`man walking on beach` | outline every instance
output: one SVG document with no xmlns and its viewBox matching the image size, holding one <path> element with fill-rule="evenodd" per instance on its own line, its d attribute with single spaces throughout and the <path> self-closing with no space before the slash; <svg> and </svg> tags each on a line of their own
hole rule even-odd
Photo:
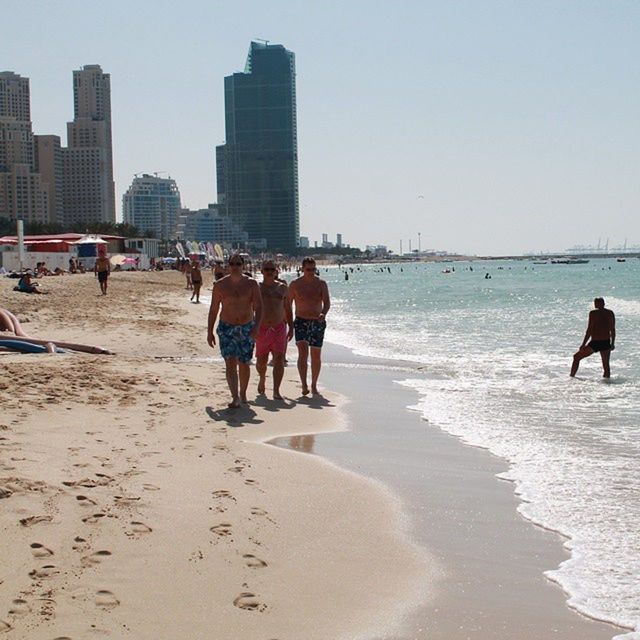
<svg viewBox="0 0 640 640">
<path fill-rule="evenodd" d="M 574 356 L 570 376 L 574 377 L 578 370 L 580 361 L 596 352 L 600 352 L 603 369 L 603 377 L 610 378 L 610 352 L 615 349 L 615 314 L 609 309 L 605 309 L 605 300 L 600 297 L 594 299 L 595 310 L 590 311 L 587 329 L 581 346 Z M 587 344 L 590 337 L 591 341 Z"/>
<path fill-rule="evenodd" d="M 288 294 L 288 287 L 286 283 L 277 279 L 277 269 L 274 260 L 266 260 L 262 264 L 263 281 L 260 285 L 263 307 L 262 319 L 256 339 L 256 368 L 259 375 L 258 394 L 264 394 L 266 387 L 266 376 L 269 354 L 273 354 L 273 398 L 281 401 L 280 387 L 284 372 L 286 350 L 288 341 L 293 337 L 294 330 L 291 305 Z"/>
<path fill-rule="evenodd" d="M 214 284 L 213 293 L 208 319 L 208 344 L 213 348 L 215 344 L 214 328 L 219 310 L 221 310 L 217 331 L 219 337 L 221 354 L 225 361 L 227 382 L 232 398 L 228 406 L 233 409 L 247 403 L 247 390 L 250 374 L 250 366 L 255 340 L 262 317 L 262 302 L 259 286 L 255 280 L 243 274 L 244 260 L 238 253 L 229 258 L 230 274 Z"/>
<path fill-rule="evenodd" d="M 309 391 L 307 383 L 307 362 L 310 352 L 311 362 L 311 390 L 314 395 L 319 395 L 317 383 L 321 367 L 321 352 L 326 324 L 326 315 L 330 308 L 330 299 L 327 283 L 319 278 L 316 274 L 316 264 L 314 259 L 310 257 L 305 257 L 302 262 L 303 275 L 292 282 L 289 288 L 290 301 L 295 307 L 295 318 L 294 322 L 295 338 L 298 349 L 298 369 L 302 385 L 302 395 L 308 395 Z"/>
<path fill-rule="evenodd" d="M 94 270 L 99 282 L 102 295 L 107 295 L 107 290 L 108 278 L 110 274 L 110 261 L 105 255 L 101 255 L 95 260 Z"/>
</svg>

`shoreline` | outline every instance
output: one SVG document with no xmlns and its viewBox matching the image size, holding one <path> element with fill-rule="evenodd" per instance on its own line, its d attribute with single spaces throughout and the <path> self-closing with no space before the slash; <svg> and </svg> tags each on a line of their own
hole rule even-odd
<svg viewBox="0 0 640 640">
<path fill-rule="evenodd" d="M 395 639 L 441 638 L 448 640 L 467 637 L 471 630 L 481 638 L 537 638 L 559 633 L 559 638 L 604 639 L 631 631 L 585 615 L 567 604 L 567 592 L 544 574 L 571 556 L 563 543 L 565 536 L 545 529 L 520 514 L 517 507 L 523 502 L 514 490 L 514 483 L 497 477 L 507 469 L 508 463 L 485 450 L 468 444 L 426 423 L 412 407 L 415 403 L 416 392 L 393 381 L 401 377 L 420 375 L 417 366 L 356 355 L 348 348 L 331 344 L 322 377 L 331 388 L 351 389 L 359 399 L 359 404 L 374 403 L 379 414 L 385 411 L 381 404 L 394 403 L 393 415 L 414 450 L 427 445 L 433 448 L 418 464 L 408 464 L 415 478 L 407 484 L 396 479 L 403 472 L 399 466 L 394 474 L 383 474 L 380 467 L 386 464 L 398 465 L 398 460 L 379 457 L 387 454 L 375 444 L 383 441 L 388 449 L 398 445 L 397 439 L 380 429 L 366 429 L 376 419 L 353 410 L 355 403 L 349 405 L 357 434 L 347 438 L 344 434 L 322 435 L 315 439 L 313 452 L 386 484 L 409 506 L 415 541 L 435 552 L 448 574 L 433 608 L 426 606 L 413 616 L 411 635 L 391 636 Z M 458 571 L 451 566 L 456 557 L 476 566 L 474 575 L 454 577 Z M 434 506 L 444 535 L 434 533 L 425 518 Z M 451 486 L 453 469 L 460 475 L 452 501 L 434 499 L 434 495 L 446 495 Z M 479 530 L 456 547 L 451 542 L 464 527 Z M 501 543 L 488 550 L 479 533 L 488 539 L 496 534 L 500 528 Z M 490 506 L 484 510 L 476 504 L 465 504 L 465 493 L 485 501 Z M 431 494 L 420 487 L 424 476 L 438 485 Z M 464 593 L 467 608 L 476 606 L 476 613 L 459 611 L 459 598 Z M 440 464 L 439 472 L 424 471 L 427 464 Z M 364 377 L 368 380 L 358 388 L 354 381 Z M 281 439 L 276 445 L 297 448 Z M 407 462 L 406 450 L 399 459 Z M 369 448 L 367 456 L 357 450 Z M 474 522 L 484 520 L 484 529 Z M 496 563 L 501 566 L 502 575 L 495 569 Z"/>
</svg>

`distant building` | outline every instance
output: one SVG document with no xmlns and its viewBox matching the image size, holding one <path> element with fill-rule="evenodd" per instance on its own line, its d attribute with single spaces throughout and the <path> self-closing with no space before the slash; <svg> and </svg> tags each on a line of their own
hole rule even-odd
<svg viewBox="0 0 640 640">
<path fill-rule="evenodd" d="M 175 180 L 148 174 L 144 174 L 140 177 L 135 177 L 131 185 L 123 197 L 123 217 L 125 223 L 133 225 L 142 233 L 151 233 L 156 239 L 167 240 L 176 238 L 177 224 L 181 209 L 180 194 Z"/>
<path fill-rule="evenodd" d="M 299 239 L 299 247 L 302 248 L 309 248 L 310 244 L 309 239 L 308 237 L 301 236 Z"/>
<path fill-rule="evenodd" d="M 99 65 L 86 65 L 81 69 L 73 71 L 74 106 L 74 121 L 67 124 L 67 148 L 63 150 L 65 180 L 63 204 L 65 223 L 90 222 L 115 222 L 115 191 L 113 173 L 110 75 L 104 73 Z"/>
<path fill-rule="evenodd" d="M 225 121 L 226 143 L 216 148 L 217 187 L 218 201 L 236 224 L 249 234 L 250 241 L 255 244 L 264 238 L 268 250 L 294 252 L 297 246 L 299 234 L 298 167 L 296 109 L 295 54 L 281 45 L 251 42 L 244 72 L 225 77 Z"/>
<path fill-rule="evenodd" d="M 206 243 L 219 244 L 224 246 L 245 247 L 249 240 L 248 234 L 232 221 L 230 217 L 224 212 L 224 208 L 219 204 L 212 204 L 206 209 L 194 210 L 182 209 L 179 222 L 179 230 L 178 237 L 182 239 Z"/>
<path fill-rule="evenodd" d="M 386 257 L 389 252 L 387 246 L 383 245 L 366 245 L 366 249 L 372 256 L 377 257 Z"/>
<path fill-rule="evenodd" d="M 36 170 L 41 176 L 42 183 L 48 194 L 49 208 L 49 222 L 60 222 L 64 220 L 63 201 L 64 175 L 64 160 L 60 137 L 55 135 L 34 135 L 35 149 L 35 164 Z"/>
<path fill-rule="evenodd" d="M 12 220 L 22 219 L 26 221 L 48 222 L 50 218 L 49 209 L 49 194 L 36 170 L 34 142 L 30 112 L 30 98 L 29 79 L 8 71 L 0 72 L 0 217 Z"/>
<path fill-rule="evenodd" d="M 132 250 L 148 257 L 149 258 L 158 258 L 160 255 L 160 240 L 153 238 L 125 238 L 124 243 L 126 249 Z"/>
<path fill-rule="evenodd" d="M 334 248 L 334 244 L 332 242 L 328 241 L 328 234 L 324 233 L 322 235 L 322 242 L 321 247 L 325 249 L 329 249 Z"/>
<path fill-rule="evenodd" d="M 336 247 L 340 248 L 343 246 L 342 235 L 343 234 L 338 233 L 336 236 Z"/>
</svg>

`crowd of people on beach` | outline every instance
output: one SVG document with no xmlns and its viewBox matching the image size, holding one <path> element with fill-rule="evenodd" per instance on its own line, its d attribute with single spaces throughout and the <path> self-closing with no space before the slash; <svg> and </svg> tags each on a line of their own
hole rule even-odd
<svg viewBox="0 0 640 640">
<path fill-rule="evenodd" d="M 321 279 L 314 257 L 303 258 L 301 268 L 288 261 L 277 264 L 272 258 L 264 258 L 260 264 L 246 260 L 246 254 L 234 253 L 226 262 L 211 259 L 204 267 L 210 268 L 214 281 L 208 324 L 207 341 L 212 348 L 216 343 L 214 328 L 220 315 L 216 331 L 226 368 L 226 376 L 231 396 L 230 409 L 246 404 L 251 362 L 255 351 L 259 395 L 266 392 L 267 363 L 271 356 L 273 367 L 273 399 L 282 400 L 280 388 L 284 372 L 288 342 L 295 338 L 298 354 L 298 368 L 303 395 L 319 395 L 318 382 L 321 366 L 321 353 L 330 301 L 327 283 Z M 600 353 L 604 378 L 610 378 L 610 354 L 615 348 L 615 314 L 606 308 L 604 298 L 594 298 L 594 310 L 590 311 L 587 329 L 582 344 L 574 355 L 570 375 L 575 377 L 581 361 L 594 353 Z M 42 295 L 37 278 L 87 272 L 84 266 L 76 257 L 70 257 L 68 271 L 58 268 L 50 271 L 44 262 L 38 262 L 35 270 L 28 269 L 13 276 L 20 278 L 13 291 Z M 203 277 L 203 266 L 197 257 L 177 259 L 171 266 L 185 274 L 186 289 L 192 292 L 191 301 L 199 304 Z M 107 295 L 111 263 L 105 252 L 100 252 L 94 263 L 93 271 L 98 281 L 102 295 Z M 297 276 L 289 286 L 280 276 L 281 272 L 294 272 Z M 359 267 L 341 267 L 346 281 Z M 391 274 L 390 266 L 381 266 L 379 272 Z M 309 361 L 311 366 L 311 385 L 307 384 Z M 154 261 L 153 268 L 162 268 L 162 264 Z M 263 278 L 257 281 L 258 271 Z M 456 272 L 454 268 L 445 272 Z"/>
</svg>

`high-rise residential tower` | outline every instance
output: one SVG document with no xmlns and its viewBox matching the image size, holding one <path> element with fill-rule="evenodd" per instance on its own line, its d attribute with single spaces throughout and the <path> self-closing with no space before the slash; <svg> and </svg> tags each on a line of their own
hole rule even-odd
<svg viewBox="0 0 640 640">
<path fill-rule="evenodd" d="M 177 225 L 181 210 L 180 194 L 175 180 L 168 178 L 162 178 L 155 175 L 144 174 L 140 177 L 136 176 L 128 190 L 123 196 L 123 217 L 125 223 L 133 225 L 142 233 L 151 233 L 156 239 L 167 240 L 176 238 Z"/>
<path fill-rule="evenodd" d="M 74 106 L 74 121 L 67 124 L 67 148 L 63 151 L 65 170 L 64 193 L 63 203 L 65 223 L 70 224 L 81 222 L 115 222 L 115 191 L 113 174 L 110 75 L 103 72 L 99 65 L 85 65 L 82 69 L 73 71 Z"/>
<path fill-rule="evenodd" d="M 12 220 L 21 219 L 27 221 L 46 222 L 50 221 L 48 193 L 47 189 L 42 183 L 40 174 L 36 172 L 36 162 L 30 110 L 30 100 L 29 79 L 9 71 L 0 72 L 0 217 Z"/>
<path fill-rule="evenodd" d="M 225 77 L 225 121 L 226 143 L 216 148 L 216 156 L 218 203 L 226 207 L 227 214 L 248 233 L 251 241 L 265 240 L 269 250 L 295 251 L 298 243 L 299 231 L 298 170 L 297 147 L 295 63 L 295 54 L 281 45 L 252 42 L 250 48 L 244 72 Z"/>
</svg>

